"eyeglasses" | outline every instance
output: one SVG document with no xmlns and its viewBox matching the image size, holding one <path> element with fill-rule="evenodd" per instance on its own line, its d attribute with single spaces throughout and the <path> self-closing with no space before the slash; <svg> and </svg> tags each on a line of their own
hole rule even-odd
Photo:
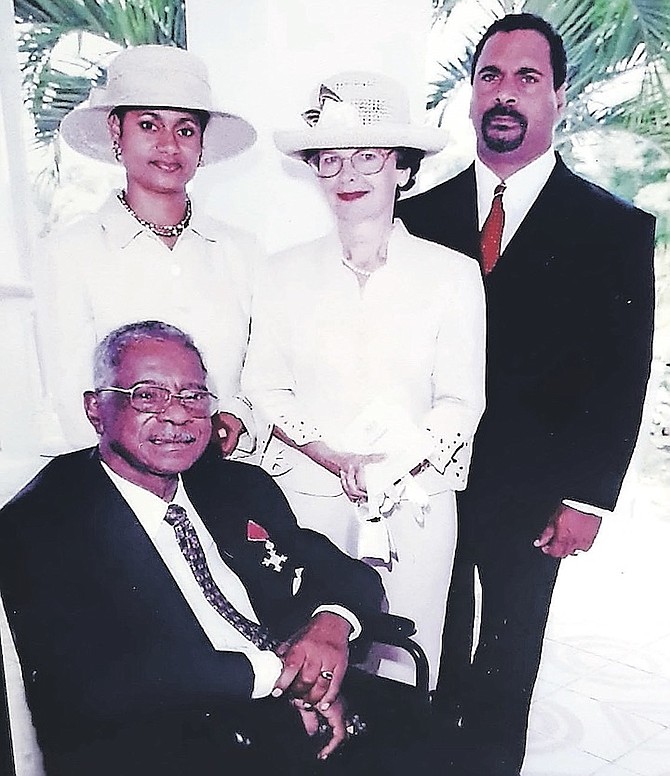
<svg viewBox="0 0 670 776">
<path fill-rule="evenodd" d="M 131 407 L 139 412 L 158 414 L 166 410 L 173 399 L 177 400 L 186 411 L 193 417 L 200 418 L 210 417 L 215 412 L 217 396 L 206 390 L 199 389 L 182 391 L 175 393 L 164 387 L 143 383 L 138 383 L 130 388 L 108 387 L 98 389 L 97 392 L 115 392 L 128 395 Z"/>
<path fill-rule="evenodd" d="M 372 175 L 381 171 L 393 150 L 387 149 L 364 148 L 356 151 L 349 157 L 344 157 L 337 153 L 330 151 L 318 151 L 307 161 L 320 178 L 330 178 L 336 176 L 342 170 L 345 159 L 349 160 L 355 170 L 363 175 Z"/>
</svg>

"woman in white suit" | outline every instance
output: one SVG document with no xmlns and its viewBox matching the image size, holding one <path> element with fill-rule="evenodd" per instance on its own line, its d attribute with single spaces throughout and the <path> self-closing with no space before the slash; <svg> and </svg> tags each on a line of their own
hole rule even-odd
<svg viewBox="0 0 670 776">
<path fill-rule="evenodd" d="M 276 477 L 302 525 L 326 534 L 342 549 L 373 564 L 382 576 L 391 612 L 415 619 L 418 639 L 428 654 L 432 687 L 437 680 L 445 606 L 456 539 L 455 492 L 466 486 L 471 441 L 484 407 L 484 302 L 479 268 L 474 261 L 452 250 L 411 236 L 393 215 L 397 195 L 412 185 L 423 154 L 437 152 L 444 144 L 439 130 L 410 124 L 407 94 L 397 82 L 375 73 L 341 73 L 320 86 L 317 107 L 305 112 L 305 129 L 275 133 L 275 140 L 281 152 L 310 164 L 337 222 L 334 233 L 269 258 L 254 294 L 251 340 L 242 383 L 255 408 L 275 428 L 262 465 Z M 410 682 L 413 678 L 410 662 L 388 646 L 375 655 L 377 673 Z"/>
</svg>

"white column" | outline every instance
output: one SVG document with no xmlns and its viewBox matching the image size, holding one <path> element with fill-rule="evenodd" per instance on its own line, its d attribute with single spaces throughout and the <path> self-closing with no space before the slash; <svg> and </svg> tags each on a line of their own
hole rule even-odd
<svg viewBox="0 0 670 776">
<path fill-rule="evenodd" d="M 0 449 L 5 453 L 23 453 L 36 448 L 36 413 L 41 401 L 41 393 L 35 343 L 31 293 L 28 281 L 30 252 L 34 237 L 32 214 L 33 207 L 26 165 L 26 140 L 22 131 L 25 115 L 22 105 L 16 42 L 14 35 L 13 3 L 9 0 L 0 0 L 0 240 L 3 249 L 0 268 L 0 363 L 3 367 L 0 382 Z"/>
<path fill-rule="evenodd" d="M 32 314 L 32 297 L 28 283 L 30 250 L 32 243 L 30 186 L 27 177 L 25 139 L 21 130 L 24 114 L 22 107 L 12 0 L 0 0 L 0 246 L 0 427 L 0 505 L 26 480 L 22 458 L 24 453 L 35 448 L 37 441 L 35 414 L 41 400 Z M 20 669 L 3 610 L 0 603 L 0 637 L 6 676 L 17 776 L 43 776 L 42 762 L 25 699 Z"/>
</svg>

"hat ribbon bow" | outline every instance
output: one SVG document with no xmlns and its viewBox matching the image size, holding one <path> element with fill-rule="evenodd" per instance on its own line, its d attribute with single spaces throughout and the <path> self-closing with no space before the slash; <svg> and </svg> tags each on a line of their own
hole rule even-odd
<svg viewBox="0 0 670 776">
<path fill-rule="evenodd" d="M 318 123 L 326 100 L 332 100 L 335 102 L 343 102 L 341 98 L 332 90 L 324 84 L 321 84 L 318 97 L 319 107 L 309 109 L 301 114 L 302 118 L 312 127 Z"/>
</svg>

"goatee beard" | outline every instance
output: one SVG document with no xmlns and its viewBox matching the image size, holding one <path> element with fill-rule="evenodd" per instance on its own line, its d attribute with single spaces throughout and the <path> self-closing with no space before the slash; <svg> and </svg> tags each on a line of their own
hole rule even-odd
<svg viewBox="0 0 670 776">
<path fill-rule="evenodd" d="M 505 153 L 513 151 L 521 146 L 525 138 L 528 124 L 527 120 L 522 114 L 515 110 L 501 105 L 497 105 L 485 112 L 482 117 L 481 124 L 482 137 L 487 147 L 490 150 L 497 153 Z M 508 137 L 492 136 L 489 132 L 489 127 L 492 121 L 498 117 L 508 117 L 513 119 L 519 124 L 519 129 L 518 134 L 512 137 Z"/>
</svg>

